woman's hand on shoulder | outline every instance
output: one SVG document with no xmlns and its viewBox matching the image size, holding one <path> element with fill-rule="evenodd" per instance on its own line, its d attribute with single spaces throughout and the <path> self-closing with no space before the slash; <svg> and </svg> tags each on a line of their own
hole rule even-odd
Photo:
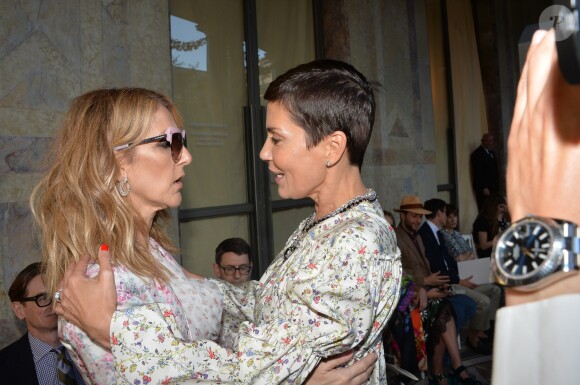
<svg viewBox="0 0 580 385">
<path fill-rule="evenodd" d="M 112 317 L 117 305 L 117 295 L 110 255 L 107 245 L 101 245 L 98 254 L 98 261 L 100 268 L 98 275 L 93 278 L 86 277 L 85 273 L 91 259 L 87 254 L 68 268 L 60 284 L 60 300 L 55 305 L 55 312 L 84 331 L 93 340 L 106 349 L 110 349 L 109 330 Z"/>
</svg>

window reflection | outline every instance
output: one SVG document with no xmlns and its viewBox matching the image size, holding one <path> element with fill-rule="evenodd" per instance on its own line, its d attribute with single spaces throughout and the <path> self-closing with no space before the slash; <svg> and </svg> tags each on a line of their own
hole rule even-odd
<svg viewBox="0 0 580 385">
<path fill-rule="evenodd" d="M 197 24 L 191 21 L 171 15 L 170 17 L 171 29 L 171 43 L 172 65 L 179 68 L 194 69 L 200 71 L 207 71 L 207 38 L 205 34 L 197 29 Z"/>
</svg>

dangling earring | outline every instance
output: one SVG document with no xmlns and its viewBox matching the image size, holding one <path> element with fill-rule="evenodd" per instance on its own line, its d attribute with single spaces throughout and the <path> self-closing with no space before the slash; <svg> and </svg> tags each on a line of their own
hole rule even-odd
<svg viewBox="0 0 580 385">
<path fill-rule="evenodd" d="M 117 189 L 120 195 L 124 197 L 128 196 L 129 192 L 130 194 L 131 189 L 126 176 L 123 176 L 117 186 Z"/>
<path fill-rule="evenodd" d="M 331 164 L 330 160 L 326 160 L 325 165 L 328 169 L 331 165 Z"/>
</svg>

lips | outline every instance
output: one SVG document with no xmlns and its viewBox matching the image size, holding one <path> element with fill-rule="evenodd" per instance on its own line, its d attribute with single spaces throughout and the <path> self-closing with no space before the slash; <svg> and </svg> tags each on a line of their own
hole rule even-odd
<svg viewBox="0 0 580 385">
<path fill-rule="evenodd" d="M 284 173 L 274 170 L 270 169 L 269 170 L 273 175 L 274 173 L 275 178 L 278 179 L 283 177 L 284 175 Z"/>
</svg>

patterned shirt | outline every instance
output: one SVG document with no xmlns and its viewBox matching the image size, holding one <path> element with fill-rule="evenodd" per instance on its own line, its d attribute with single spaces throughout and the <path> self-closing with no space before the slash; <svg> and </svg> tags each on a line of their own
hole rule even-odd
<svg viewBox="0 0 580 385">
<path fill-rule="evenodd" d="M 228 375 L 227 361 L 236 358 L 231 352 L 221 348 L 214 341 L 219 335 L 222 310 L 221 295 L 215 286 L 209 282 L 186 277 L 181 267 L 158 243 L 150 239 L 152 255 L 172 273 L 167 286 L 137 276 L 129 271 L 123 266 L 115 266 L 114 270 L 117 293 L 117 312 L 126 316 L 127 322 L 126 327 L 135 327 L 138 331 L 132 340 L 132 344 L 140 344 L 142 338 L 152 346 L 145 357 L 139 357 L 137 353 L 123 348 L 123 355 L 129 355 L 129 359 L 115 357 L 115 362 L 112 354 L 93 342 L 85 333 L 62 318 L 59 319 L 59 331 L 61 339 L 88 383 L 98 385 L 125 384 L 160 384 L 172 379 L 187 379 L 194 376 L 200 362 L 206 359 L 212 349 L 220 351 L 221 366 L 216 366 L 213 361 L 201 370 L 206 374 L 215 371 L 215 378 L 233 379 L 233 368 Z M 98 272 L 98 265 L 94 264 L 88 267 L 87 276 L 95 276 Z M 155 325 L 156 317 L 164 321 Z M 148 317 L 149 313 L 154 313 L 150 321 Z M 132 346 L 128 344 L 122 348 Z"/>
<path fill-rule="evenodd" d="M 189 378 L 191 383 L 218 381 L 240 384 L 301 384 L 322 358 L 353 349 L 357 360 L 370 351 L 377 351 L 379 359 L 369 384 L 386 384 L 386 373 L 381 334 L 398 301 L 401 275 L 400 253 L 397 247 L 394 232 L 386 222 L 379 204 L 364 202 L 346 211 L 321 222 L 305 234 L 297 248 L 285 261 L 282 252 L 267 270 L 259 282 L 253 282 L 237 287 L 222 281 L 215 282 L 224 293 L 224 312 L 223 325 L 225 330 L 239 330 L 235 360 L 228 350 L 208 341 L 184 342 L 178 333 L 168 333 L 175 330 L 172 317 L 167 317 L 154 305 L 136 307 L 127 311 L 115 311 L 111 325 L 112 352 L 116 369 L 130 383 L 166 383 L 172 380 L 182 381 Z M 287 248 L 306 225 L 305 220 L 290 239 Z M 162 339 L 154 338 L 161 333 Z"/>
<path fill-rule="evenodd" d="M 32 353 L 39 385 L 60 385 L 57 375 L 57 355 L 59 354 L 54 351 L 52 346 L 40 340 L 28 333 L 28 337 Z M 84 383 L 79 372 L 73 367 L 73 373 L 79 385 L 83 385 Z"/>
<path fill-rule="evenodd" d="M 447 248 L 448 252 L 451 257 L 456 258 L 460 255 L 469 252 L 473 252 L 473 251 L 469 244 L 457 230 L 450 230 L 446 229 L 441 232 L 443 235 Z"/>
</svg>

